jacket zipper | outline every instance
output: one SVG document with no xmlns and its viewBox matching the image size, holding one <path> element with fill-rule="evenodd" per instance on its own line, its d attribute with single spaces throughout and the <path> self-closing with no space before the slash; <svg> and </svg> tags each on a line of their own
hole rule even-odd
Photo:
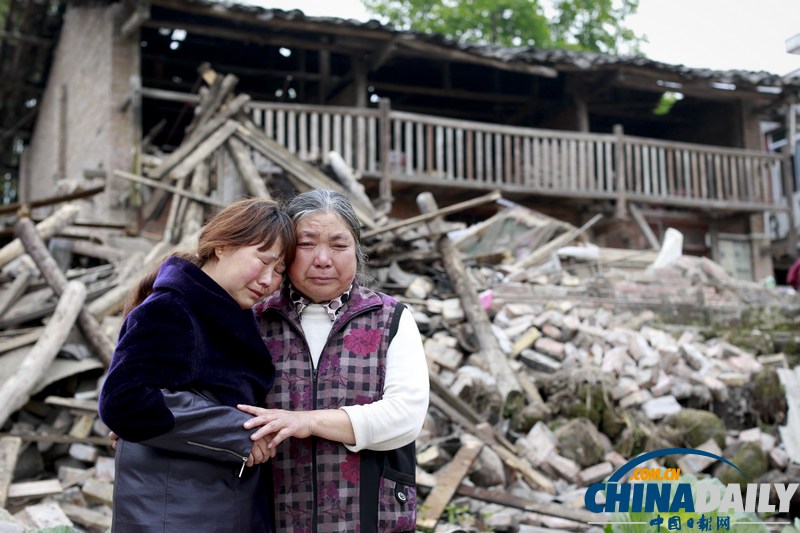
<svg viewBox="0 0 800 533">
<path fill-rule="evenodd" d="M 231 450 L 215 447 L 191 441 L 187 441 L 187 444 L 190 445 L 196 446 L 210 450 L 224 452 L 232 455 L 238 458 L 242 458 L 242 465 L 238 477 L 241 478 L 245 467 L 247 462 L 247 457 L 242 457 L 237 453 Z"/>
</svg>

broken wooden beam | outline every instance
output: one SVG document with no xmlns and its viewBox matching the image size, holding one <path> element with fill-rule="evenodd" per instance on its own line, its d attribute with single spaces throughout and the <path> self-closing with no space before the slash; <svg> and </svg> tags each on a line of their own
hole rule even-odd
<svg viewBox="0 0 800 533">
<path fill-rule="evenodd" d="M 46 239 L 54 235 L 64 227 L 70 224 L 75 218 L 80 210 L 78 206 L 74 204 L 66 204 L 49 216 L 35 226 L 35 231 L 42 239 Z M 0 267 L 4 266 L 20 255 L 26 252 L 20 238 L 16 238 L 0 250 Z"/>
<path fill-rule="evenodd" d="M 591 219 L 579 228 L 568 231 L 551 240 L 546 244 L 537 249 L 527 257 L 510 266 L 509 270 L 512 274 L 521 271 L 530 266 L 532 266 L 546 259 L 558 249 L 564 246 L 578 237 L 587 231 L 597 222 L 604 217 L 602 214 L 597 214 Z"/>
<path fill-rule="evenodd" d="M 8 417 L 27 402 L 38 381 L 55 357 L 63 345 L 75 322 L 82 308 L 86 293 L 86 288 L 81 282 L 71 281 L 65 284 L 55 311 L 51 319 L 47 324 L 39 339 L 24 359 L 22 363 L 13 376 L 9 377 L 0 387 L 0 426 L 4 424 Z"/>
<path fill-rule="evenodd" d="M 477 290 L 470 280 L 460 256 L 460 252 L 446 234 L 435 243 L 441 255 L 443 263 L 454 290 L 460 300 L 465 316 L 473 328 L 481 353 L 485 358 L 495 379 L 504 402 L 504 409 L 516 410 L 524 405 L 524 395 L 506 356 L 500 346 L 489 319 L 480 301 Z M 438 209 L 432 193 L 424 192 L 417 196 L 418 206 L 423 213 L 432 213 Z M 436 231 L 440 223 L 438 218 L 428 223 Z"/>
<path fill-rule="evenodd" d="M 249 95 L 241 94 L 226 105 L 224 109 L 216 116 L 204 124 L 192 135 L 190 139 L 185 140 L 179 147 L 164 158 L 159 166 L 148 173 L 149 177 L 156 180 L 160 180 L 170 173 L 173 169 L 193 152 L 199 145 L 226 123 L 227 120 L 237 114 L 250 99 Z"/>
<path fill-rule="evenodd" d="M 66 276 L 61 271 L 34 228 L 33 222 L 28 218 L 22 218 L 15 224 L 15 232 L 47 282 L 56 294 L 60 296 L 65 290 L 68 284 Z M 100 359 L 106 366 L 110 365 L 111 359 L 115 346 L 103 332 L 95 317 L 82 306 L 78 318 L 78 323 L 89 345 Z"/>
<path fill-rule="evenodd" d="M 5 508 L 8 494 L 8 490 L 13 478 L 14 472 L 23 441 L 19 437 L 7 436 L 3 436 L 0 440 L 0 508 Z"/>
<path fill-rule="evenodd" d="M 456 489 L 456 494 L 487 502 L 531 512 L 572 520 L 589 527 L 588 522 L 604 522 L 604 515 L 593 513 L 583 509 L 578 509 L 559 504 L 547 502 L 537 502 L 514 496 L 506 492 L 490 490 L 483 488 L 471 486 L 462 482 Z M 429 488 L 434 488 L 424 483 L 418 481 L 418 486 Z"/>
<path fill-rule="evenodd" d="M 419 215 L 374 229 L 367 231 L 362 234 L 362 238 L 367 238 L 428 221 L 438 217 L 447 215 L 496 201 L 502 197 L 500 191 L 494 191 L 485 195 L 469 200 L 438 209 L 432 212 Z"/>
<path fill-rule="evenodd" d="M 222 208 L 226 205 L 207 196 L 182 189 L 169 185 L 141 176 L 136 175 L 120 170 L 114 170 L 114 175 L 120 178 L 135 182 L 166 191 L 181 196 L 185 197 L 194 201 L 213 206 Z"/>
<path fill-rule="evenodd" d="M 464 478 L 483 447 L 483 443 L 478 439 L 468 434 L 464 434 L 461 446 L 453 459 L 436 474 L 436 483 L 423 504 L 419 508 L 419 513 L 417 519 L 417 527 L 426 530 L 434 530 L 442 513 Z"/>
<path fill-rule="evenodd" d="M 76 191 L 72 193 L 26 202 L 20 202 L 8 204 L 0 206 L 0 214 L 14 213 L 19 209 L 23 207 L 30 209 L 68 202 L 72 200 L 84 198 L 98 194 L 105 190 L 105 185 L 94 187 L 88 189 Z"/>
<path fill-rule="evenodd" d="M 235 136 L 228 139 L 227 146 L 239 175 L 243 180 L 248 193 L 251 197 L 264 198 L 271 198 L 271 197 L 262 177 L 258 171 L 249 152 L 251 149 Z"/>
</svg>

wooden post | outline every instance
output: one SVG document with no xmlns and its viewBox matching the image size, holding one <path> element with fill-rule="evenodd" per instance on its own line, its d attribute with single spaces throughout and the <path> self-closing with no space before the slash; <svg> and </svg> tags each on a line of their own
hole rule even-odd
<svg viewBox="0 0 800 533">
<path fill-rule="evenodd" d="M 379 198 L 380 204 L 379 211 L 388 214 L 391 210 L 393 200 L 392 196 L 390 172 L 391 134 L 391 104 L 389 98 L 381 98 L 379 104 L 380 116 L 379 120 L 380 128 L 381 174 L 379 188 Z"/>
<path fill-rule="evenodd" d="M 57 179 L 61 181 L 67 178 L 67 174 L 68 133 L 68 93 L 66 84 L 62 84 L 59 97 L 58 136 Z"/>
<path fill-rule="evenodd" d="M 57 307 L 39 339 L 24 359 L 21 365 L 11 377 L 0 386 L 0 425 L 4 424 L 10 415 L 25 404 L 28 400 L 32 391 L 63 345 L 75 322 L 82 308 L 86 295 L 86 288 L 82 283 L 75 281 L 65 283 Z"/>
<path fill-rule="evenodd" d="M 790 257 L 797 257 L 798 253 L 798 235 L 793 206 L 793 197 L 795 182 L 792 163 L 796 148 L 796 133 L 797 123 L 796 119 L 797 109 L 797 104 L 789 104 L 786 122 L 787 138 L 787 142 L 784 148 L 784 157 L 781 165 L 783 170 L 783 185 L 784 191 L 787 201 L 788 209 L 787 214 L 789 226 L 787 236 L 787 252 Z M 795 165 L 800 165 L 800 161 L 795 161 Z"/>
<path fill-rule="evenodd" d="M 142 151 L 143 147 L 142 140 L 142 86 L 141 77 L 137 75 L 130 76 L 130 91 L 132 104 L 131 108 L 132 112 L 132 143 L 134 154 L 134 158 L 132 168 L 134 173 L 138 175 L 142 175 Z"/>
<path fill-rule="evenodd" d="M 33 273 L 32 270 L 33 265 L 31 264 L 31 268 L 26 267 L 21 269 L 15 278 L 0 295 L 0 316 L 2 316 L 25 292 L 30 282 Z"/>
<path fill-rule="evenodd" d="M 627 220 L 626 193 L 626 182 L 625 165 L 626 167 L 624 144 L 624 130 L 622 125 L 618 124 L 613 127 L 613 132 L 616 138 L 615 145 L 615 159 L 616 181 L 617 195 L 616 218 L 622 220 Z"/>
<path fill-rule="evenodd" d="M 47 250 L 43 242 L 36 232 L 32 221 L 28 218 L 22 218 L 15 224 L 15 232 L 48 284 L 58 296 L 62 295 L 68 283 L 66 277 Z M 81 306 L 78 322 L 89 346 L 107 367 L 110 363 L 114 348 L 113 344 L 103 332 L 95 317 Z"/>
<path fill-rule="evenodd" d="M 524 403 L 524 395 L 514 373 L 511 369 L 507 357 L 503 352 L 494 333 L 489 319 L 479 300 L 478 292 L 470 280 L 460 256 L 460 252 L 445 233 L 438 240 L 437 247 L 441 255 L 446 271 L 456 293 L 459 297 L 466 317 L 472 326 L 480 348 L 496 380 L 504 402 L 504 411 L 514 411 Z M 423 192 L 417 196 L 417 203 L 423 214 L 438 210 L 436 203 L 431 192 Z M 441 233 L 441 219 L 436 219 L 428 224 L 433 233 Z"/>
<path fill-rule="evenodd" d="M 5 436 L 0 439 L 0 507 L 5 509 L 7 499 L 8 489 L 13 479 L 13 474 L 17 463 L 18 457 L 22 444 L 22 439 L 14 436 Z"/>
<path fill-rule="evenodd" d="M 196 201 L 189 204 L 185 215 L 182 221 L 183 225 L 181 235 L 190 235 L 199 232 L 204 222 L 204 205 Z M 210 186 L 210 165 L 206 162 L 197 166 L 193 172 L 189 188 L 189 192 L 199 197 L 207 197 Z"/>
</svg>

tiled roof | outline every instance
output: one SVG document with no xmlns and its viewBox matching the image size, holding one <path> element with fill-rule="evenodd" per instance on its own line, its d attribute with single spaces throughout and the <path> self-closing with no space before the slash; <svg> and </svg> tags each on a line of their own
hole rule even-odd
<svg viewBox="0 0 800 533">
<path fill-rule="evenodd" d="M 687 81 L 706 81 L 726 84 L 783 88 L 794 90 L 800 89 L 800 76 L 784 76 L 764 71 L 730 70 L 717 70 L 702 68 L 694 68 L 654 61 L 642 56 L 618 56 L 592 52 L 585 52 L 562 49 L 538 49 L 531 47 L 508 47 L 488 45 L 462 44 L 438 34 L 425 33 L 411 30 L 399 30 L 390 24 L 384 24 L 376 20 L 362 21 L 329 17 L 306 16 L 301 10 L 285 10 L 248 5 L 227 1 L 201 0 L 189 0 L 194 3 L 212 6 L 237 12 L 247 13 L 262 21 L 277 20 L 314 23 L 323 26 L 329 25 L 380 32 L 413 38 L 484 57 L 511 63 L 515 62 L 524 64 L 587 70 L 608 67 L 636 67 L 675 74 Z"/>
</svg>

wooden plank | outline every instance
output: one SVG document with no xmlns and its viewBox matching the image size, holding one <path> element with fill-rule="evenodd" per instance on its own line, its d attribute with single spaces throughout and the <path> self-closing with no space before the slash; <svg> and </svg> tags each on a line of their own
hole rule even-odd
<svg viewBox="0 0 800 533">
<path fill-rule="evenodd" d="M 78 282 L 69 282 L 48 251 L 45 245 L 35 230 L 32 221 L 28 218 L 21 218 L 15 225 L 15 233 L 23 243 L 26 250 L 36 264 L 48 284 L 59 297 L 59 307 L 62 300 L 61 296 L 65 293 L 70 284 L 79 283 L 83 288 L 83 293 L 80 298 L 82 304 L 86 296 L 86 291 L 84 286 Z M 79 306 L 78 324 L 88 344 L 94 352 L 103 362 L 107 367 L 110 363 L 114 349 L 114 345 L 103 331 L 96 318 L 85 309 Z M 77 289 L 70 291 L 76 293 Z"/>
<path fill-rule="evenodd" d="M 507 163 L 505 160 L 505 155 L 503 149 L 503 134 L 499 133 L 493 134 L 494 140 L 494 184 L 501 184 L 505 181 L 504 176 L 504 167 Z"/>
<path fill-rule="evenodd" d="M 78 443 L 95 445 L 100 446 L 109 446 L 111 442 L 110 438 L 106 437 L 92 436 L 88 436 L 80 438 L 68 435 L 40 434 L 30 434 L 26 435 L 7 433 L 0 433 L 0 438 L 17 438 L 24 442 L 36 442 L 62 444 L 71 444 Z"/>
<path fill-rule="evenodd" d="M 475 178 L 478 183 L 482 183 L 485 181 L 484 166 L 484 140 L 483 133 L 478 130 L 475 134 L 475 170 L 476 174 Z"/>
<path fill-rule="evenodd" d="M 366 168 L 366 160 L 367 152 L 365 148 L 367 145 L 366 118 L 362 116 L 358 116 L 356 119 L 356 157 L 354 169 L 359 173 L 363 173 Z"/>
<path fill-rule="evenodd" d="M 353 116 L 349 114 L 343 117 L 343 132 L 344 136 L 343 141 L 343 153 L 341 152 L 345 161 L 350 167 L 354 167 L 353 152 Z"/>
<path fill-rule="evenodd" d="M 333 136 L 333 150 L 340 154 L 344 153 L 343 152 L 342 141 L 342 115 L 337 113 L 333 115 L 333 128 L 332 132 Z"/>
<path fill-rule="evenodd" d="M 227 120 L 239 112 L 250 99 L 249 95 L 241 94 L 229 103 L 212 119 L 205 123 L 188 139 L 184 140 L 178 148 L 165 158 L 159 166 L 147 174 L 153 179 L 160 180 L 165 176 L 194 151 L 197 147 L 222 126 L 224 125 Z"/>
<path fill-rule="evenodd" d="M 474 154 L 474 130 L 466 130 L 466 144 L 465 151 L 466 165 L 464 177 L 466 181 L 475 181 L 474 160 L 473 158 Z"/>
<path fill-rule="evenodd" d="M 514 183 L 514 170 L 513 168 L 514 162 L 512 154 L 512 139 L 510 135 L 502 135 L 502 141 L 504 152 L 503 163 L 504 171 L 503 175 L 504 183 L 509 184 Z"/>
<path fill-rule="evenodd" d="M 43 333 L 44 327 L 38 327 L 33 331 L 16 336 L 12 338 L 0 341 L 0 354 L 2 354 L 17 348 L 35 343 Z"/>
<path fill-rule="evenodd" d="M 287 137 L 285 145 L 289 151 L 293 154 L 297 153 L 296 123 L 296 112 L 292 111 L 287 111 Z"/>
<path fill-rule="evenodd" d="M 22 440 L 18 437 L 5 436 L 0 439 L 0 507 L 5 509 L 9 490 L 19 454 L 22 444 Z"/>
<path fill-rule="evenodd" d="M 653 232 L 639 208 L 633 204 L 629 204 L 628 207 L 636 223 L 654 250 L 658 250 L 661 248 L 661 244 Z"/>
<path fill-rule="evenodd" d="M 277 110 L 276 113 L 276 136 L 275 140 L 280 144 L 285 147 L 287 146 L 286 141 L 286 129 L 285 125 L 286 119 L 286 110 Z"/>
<path fill-rule="evenodd" d="M 64 502 L 59 505 L 67 517 L 75 523 L 94 530 L 102 531 L 106 531 L 110 529 L 112 525 L 112 517 L 105 513 L 68 503 Z"/>
<path fill-rule="evenodd" d="M 514 264 L 509 267 L 511 274 L 518 272 L 543 260 L 553 253 L 559 248 L 567 244 L 585 232 L 604 216 L 601 214 L 597 214 L 580 228 L 565 232 L 550 241 L 545 245 L 538 248 L 530 255 Z"/>
<path fill-rule="evenodd" d="M 314 111 L 310 116 L 310 137 L 309 158 L 312 160 L 318 160 L 323 154 L 320 142 L 320 114 Z"/>
<path fill-rule="evenodd" d="M 442 126 L 436 126 L 435 131 L 435 159 L 436 163 L 435 170 L 435 176 L 442 177 L 446 176 L 446 171 L 444 167 L 444 132 Z"/>
<path fill-rule="evenodd" d="M 46 239 L 56 234 L 64 227 L 72 223 L 77 216 L 80 210 L 79 206 L 75 204 L 65 204 L 54 213 L 43 220 L 36 225 L 35 230 L 41 239 Z M 0 249 L 0 267 L 5 265 L 26 251 L 22 242 L 18 237 Z"/>
<path fill-rule="evenodd" d="M 405 174 L 410 175 L 413 173 L 414 153 L 413 124 L 409 121 L 404 121 L 404 127 L 405 133 L 403 141 L 403 151 L 405 155 Z"/>
<path fill-rule="evenodd" d="M 195 168 L 199 164 L 221 146 L 236 130 L 238 123 L 233 120 L 228 120 L 200 144 L 171 171 L 170 176 L 177 181 L 188 176 Z"/>
<path fill-rule="evenodd" d="M 218 207 L 225 207 L 225 204 L 212 199 L 206 196 L 201 195 L 147 178 L 143 176 L 136 175 L 120 170 L 114 170 L 114 175 L 120 178 L 139 183 L 170 192 L 177 195 L 183 196 L 198 202 Z"/>
<path fill-rule="evenodd" d="M 8 498 L 22 498 L 31 497 L 40 498 L 46 496 L 63 493 L 63 488 L 58 479 L 50 479 L 46 480 L 14 483 L 8 487 Z"/>
<path fill-rule="evenodd" d="M 33 274 L 32 268 L 21 268 L 19 272 L 12 282 L 5 287 L 0 297 L 0 317 L 26 292 Z"/>
<path fill-rule="evenodd" d="M 428 124 L 425 129 L 426 147 L 426 158 L 425 171 L 430 174 L 435 173 L 434 162 L 434 129 L 432 125 Z"/>
<path fill-rule="evenodd" d="M 455 177 L 462 181 L 465 175 L 464 172 L 464 131 L 461 127 L 455 130 Z"/>
<path fill-rule="evenodd" d="M 425 170 L 425 137 L 424 128 L 421 123 L 416 123 L 416 169 L 418 174 L 424 174 Z"/>
<path fill-rule="evenodd" d="M 483 443 L 469 434 L 465 434 L 462 445 L 451 462 L 443 468 L 436 476 L 437 482 L 426 499 L 423 505 L 419 506 L 419 512 L 417 520 L 417 527 L 428 530 L 433 530 L 445 508 L 468 472 L 483 447 Z"/>
<path fill-rule="evenodd" d="M 97 400 L 83 400 L 74 398 L 70 398 L 53 396 L 49 396 L 45 398 L 45 403 L 51 405 L 55 405 L 73 409 L 84 410 L 92 412 L 97 412 L 98 408 Z"/>
<path fill-rule="evenodd" d="M 86 288 L 82 283 L 75 281 L 68 281 L 62 289 L 57 306 L 52 318 L 33 347 L 26 355 L 14 375 L 0 385 L 0 427 L 4 424 L 8 418 L 15 411 L 27 403 L 39 380 L 47 370 L 66 340 L 80 313 L 89 313 L 81 310 L 86 296 Z"/>
<path fill-rule="evenodd" d="M 440 216 L 443 216 L 495 201 L 501 198 L 500 191 L 494 191 L 486 195 L 439 209 L 434 212 L 420 215 L 391 224 L 367 231 L 362 234 L 362 238 L 366 239 L 383 233 L 406 227 L 433 219 Z"/>
<path fill-rule="evenodd" d="M 583 509 L 576 509 L 561 504 L 546 502 L 538 502 L 511 495 L 506 492 L 492 490 L 476 487 L 462 483 L 455 489 L 457 494 L 483 501 L 535 513 L 562 518 L 581 523 L 581 529 L 589 528 L 588 522 L 601 522 L 607 519 L 606 515 L 593 513 Z M 425 483 L 417 482 L 418 486 L 429 488 Z"/>
</svg>

